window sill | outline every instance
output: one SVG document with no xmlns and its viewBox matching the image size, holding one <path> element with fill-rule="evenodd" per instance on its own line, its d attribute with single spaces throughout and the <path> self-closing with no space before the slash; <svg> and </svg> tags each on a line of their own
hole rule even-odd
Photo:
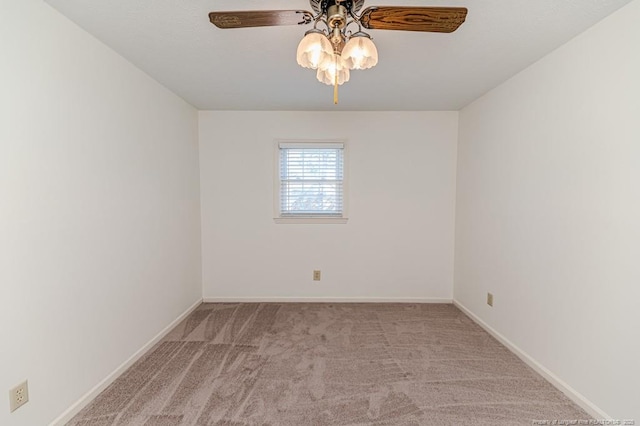
<svg viewBox="0 0 640 426">
<path fill-rule="evenodd" d="M 346 224 L 349 218 L 341 217 L 281 217 L 279 218 L 274 218 L 274 222 L 277 224 Z"/>
</svg>

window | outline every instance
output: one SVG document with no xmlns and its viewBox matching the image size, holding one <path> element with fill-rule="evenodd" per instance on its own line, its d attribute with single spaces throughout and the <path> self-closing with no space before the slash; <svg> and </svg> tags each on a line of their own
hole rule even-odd
<svg viewBox="0 0 640 426">
<path fill-rule="evenodd" d="M 346 222 L 345 205 L 345 142 L 291 142 L 279 141 L 277 145 L 277 183 L 276 222 L 280 223 L 293 222 L 301 223 Z"/>
</svg>

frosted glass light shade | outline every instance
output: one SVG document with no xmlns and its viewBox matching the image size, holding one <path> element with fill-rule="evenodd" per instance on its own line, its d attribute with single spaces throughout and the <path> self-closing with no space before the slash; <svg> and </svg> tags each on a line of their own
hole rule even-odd
<svg viewBox="0 0 640 426">
<path fill-rule="evenodd" d="M 349 69 L 340 55 L 332 54 L 332 57 L 328 60 L 322 63 L 317 72 L 317 79 L 321 82 L 328 85 L 334 85 L 336 73 L 338 77 L 338 84 L 340 85 L 348 81 L 349 81 L 350 75 Z"/>
<path fill-rule="evenodd" d="M 349 69 L 367 69 L 376 65 L 378 61 L 378 55 L 376 46 L 370 38 L 365 33 L 355 33 L 346 44 L 342 52 L 342 56 L 346 64 Z"/>
<path fill-rule="evenodd" d="M 297 63 L 304 68 L 316 69 L 334 53 L 330 42 L 322 32 L 318 31 L 319 32 L 310 32 L 305 35 L 299 44 L 297 50 Z"/>
</svg>

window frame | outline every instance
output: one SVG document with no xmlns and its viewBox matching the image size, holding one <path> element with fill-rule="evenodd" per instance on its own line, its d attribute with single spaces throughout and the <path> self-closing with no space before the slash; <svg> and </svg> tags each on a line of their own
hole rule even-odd
<svg viewBox="0 0 640 426">
<path fill-rule="evenodd" d="M 274 222 L 277 224 L 346 224 L 348 220 L 348 168 L 348 145 L 346 139 L 276 139 L 274 142 L 274 175 L 273 198 Z M 342 144 L 343 170 L 342 193 L 343 208 L 341 216 L 335 216 L 311 215 L 307 214 L 298 216 L 282 216 L 280 208 L 281 204 L 280 158 L 281 152 L 280 144 L 287 143 L 314 146 L 316 147 L 325 144 Z"/>
</svg>

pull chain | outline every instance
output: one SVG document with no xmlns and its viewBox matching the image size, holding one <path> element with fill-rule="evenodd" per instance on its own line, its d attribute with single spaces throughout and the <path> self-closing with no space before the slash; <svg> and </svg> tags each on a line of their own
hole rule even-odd
<svg viewBox="0 0 640 426">
<path fill-rule="evenodd" d="M 334 104 L 337 105 L 338 103 L 338 68 L 337 70 L 338 64 L 338 57 L 336 54 L 335 58 L 334 79 Z"/>
</svg>

